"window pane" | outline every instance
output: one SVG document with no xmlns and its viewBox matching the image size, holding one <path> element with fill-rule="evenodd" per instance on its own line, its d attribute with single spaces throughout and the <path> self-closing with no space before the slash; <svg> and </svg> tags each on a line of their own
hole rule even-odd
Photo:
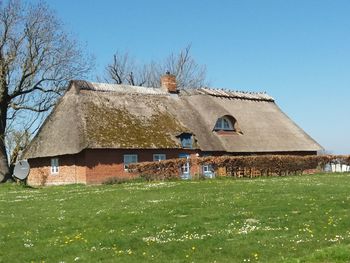
<svg viewBox="0 0 350 263">
<path fill-rule="evenodd" d="M 126 164 L 132 163 L 136 163 L 137 161 L 137 155 L 124 155 L 124 163 L 128 163 Z"/>
<path fill-rule="evenodd" d="M 222 127 L 222 118 L 219 118 L 216 123 L 215 128 L 216 129 L 221 129 Z"/>
<path fill-rule="evenodd" d="M 204 173 L 209 171 L 209 167 L 210 166 L 206 165 L 202 167 L 204 168 L 203 169 Z"/>
<path fill-rule="evenodd" d="M 153 157 L 153 161 L 158 161 L 165 160 L 166 159 L 166 155 L 164 154 L 154 154 Z"/>
<path fill-rule="evenodd" d="M 127 170 L 128 168 L 128 164 L 133 163 L 137 163 L 138 161 L 137 155 L 135 154 L 136 155 L 127 154 L 129 155 L 124 155 L 124 169 Z"/>
<path fill-rule="evenodd" d="M 233 130 L 233 125 L 231 121 L 227 118 L 225 117 L 223 117 L 218 119 L 215 125 L 215 130 Z"/>
<path fill-rule="evenodd" d="M 230 127 L 229 121 L 227 119 L 223 119 L 223 128 L 225 129 L 229 129 Z"/>
<path fill-rule="evenodd" d="M 182 146 L 185 148 L 192 148 L 192 139 L 190 138 L 184 138 L 180 141 L 182 142 Z"/>
<path fill-rule="evenodd" d="M 59 171 L 59 163 L 58 158 L 52 158 L 51 161 L 51 172 L 52 174 L 60 172 Z"/>
<path fill-rule="evenodd" d="M 189 163 L 187 163 L 183 165 L 182 168 L 182 173 L 189 173 Z"/>
</svg>

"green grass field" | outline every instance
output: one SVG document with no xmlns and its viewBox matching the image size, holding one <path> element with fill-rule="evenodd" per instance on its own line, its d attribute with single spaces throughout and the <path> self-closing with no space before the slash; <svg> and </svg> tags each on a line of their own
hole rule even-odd
<svg viewBox="0 0 350 263">
<path fill-rule="evenodd" d="M 74 185 L 34 189 L 8 184 L 0 185 L 0 262 L 198 262 L 350 262 L 350 174 L 325 174 L 317 175 L 250 179 L 250 180 L 219 179 L 202 181 L 154 182 L 129 183 L 118 185 L 84 186 Z"/>
</svg>

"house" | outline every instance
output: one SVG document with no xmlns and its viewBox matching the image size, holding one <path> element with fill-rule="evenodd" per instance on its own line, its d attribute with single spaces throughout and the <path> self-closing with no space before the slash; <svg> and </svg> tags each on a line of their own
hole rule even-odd
<svg viewBox="0 0 350 263">
<path fill-rule="evenodd" d="M 161 79 L 161 88 L 151 88 L 80 81 L 71 81 L 66 92 L 46 120 L 25 152 L 25 158 L 29 161 L 31 168 L 28 180 L 30 185 L 79 183 L 90 184 L 101 183 L 116 177 L 130 177 L 135 176 L 128 172 L 128 164 L 137 162 L 162 160 L 173 158 L 194 158 L 207 155 L 289 154 L 298 155 L 314 155 L 323 148 L 309 136 L 281 111 L 272 97 L 264 93 L 240 92 L 206 88 L 177 90 L 175 76 L 166 73 Z M 188 167 L 182 167 L 183 177 L 188 178 L 195 172 L 211 173 L 207 167 Z"/>
</svg>

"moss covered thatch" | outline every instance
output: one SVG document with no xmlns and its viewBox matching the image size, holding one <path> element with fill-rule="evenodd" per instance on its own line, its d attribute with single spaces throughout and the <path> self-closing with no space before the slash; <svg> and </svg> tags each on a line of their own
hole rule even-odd
<svg viewBox="0 0 350 263">
<path fill-rule="evenodd" d="M 119 148 L 180 148 L 181 146 L 178 140 L 175 136 L 187 130 L 183 126 L 167 112 L 160 112 L 158 109 L 154 114 L 149 117 L 141 116 L 136 116 L 132 114 L 125 108 L 100 107 L 92 103 L 86 106 L 86 131 L 91 145 L 97 145 L 102 148 L 111 146 L 112 145 Z"/>
</svg>

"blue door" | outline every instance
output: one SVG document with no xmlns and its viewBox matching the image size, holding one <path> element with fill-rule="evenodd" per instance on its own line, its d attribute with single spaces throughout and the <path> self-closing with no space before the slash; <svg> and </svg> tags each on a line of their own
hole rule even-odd
<svg viewBox="0 0 350 263">
<path fill-rule="evenodd" d="M 179 158 L 186 158 L 187 160 L 187 162 L 179 168 L 181 169 L 180 172 L 180 177 L 183 179 L 189 179 L 191 178 L 190 171 L 190 162 L 189 164 L 190 155 L 188 154 L 181 154 L 180 153 Z"/>
</svg>

